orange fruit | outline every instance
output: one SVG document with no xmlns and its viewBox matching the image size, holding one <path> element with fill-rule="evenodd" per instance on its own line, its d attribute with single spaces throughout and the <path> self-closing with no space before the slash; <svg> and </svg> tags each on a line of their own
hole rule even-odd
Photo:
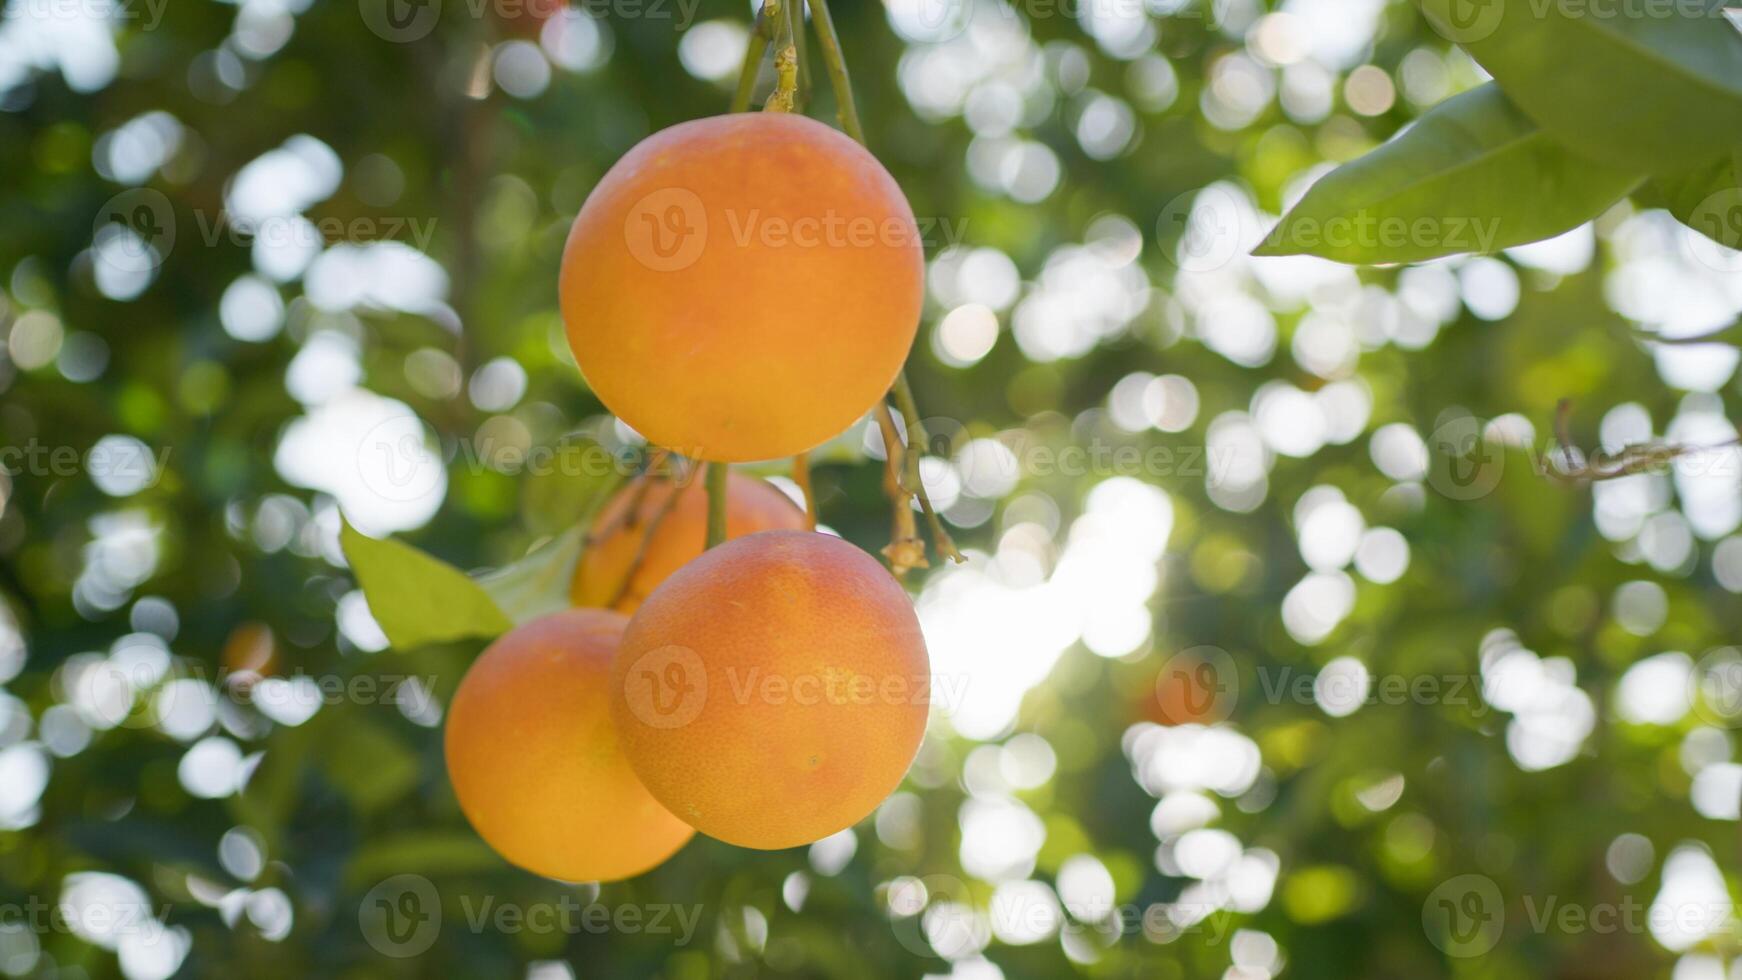
<svg viewBox="0 0 1742 980">
<path fill-rule="evenodd" d="M 592 525 L 592 537 L 582 552 L 571 587 L 574 605 L 605 607 L 632 614 L 650 592 L 676 570 L 703 553 L 705 547 L 708 501 L 704 486 L 680 485 L 662 477 L 644 491 L 635 485 L 623 488 L 603 507 Z M 784 493 L 765 481 L 734 471 L 728 475 L 727 536 L 733 538 L 764 530 L 804 530 L 805 514 Z M 675 492 L 679 497 L 648 538 L 648 528 Z M 633 525 L 624 521 L 639 494 L 641 498 Z"/>
<path fill-rule="evenodd" d="M 680 569 L 650 595 L 632 619 L 612 668 L 611 705 L 624 753 L 648 790 L 673 813 L 709 836 L 740 846 L 773 849 L 809 843 L 853 825 L 867 815 L 900 784 L 924 734 L 930 698 L 929 662 L 918 622 L 907 594 L 880 563 L 848 542 L 812 531 L 767 531 L 725 542 Z"/>
<path fill-rule="evenodd" d="M 911 208 L 893 178 L 870 153 L 840 132 L 806 117 L 779 113 L 742 113 L 694 120 L 660 131 L 632 148 L 596 185 L 573 224 L 562 261 L 559 295 L 569 340 L 581 372 L 606 407 L 652 442 L 692 457 L 723 462 L 767 459 L 805 452 L 843 431 L 868 412 L 891 386 L 913 343 L 923 302 L 923 250 Z"/>
<path fill-rule="evenodd" d="M 615 880 L 639 874 L 665 861 L 691 837 L 694 831 L 663 808 L 639 782 L 621 751 L 609 712 L 607 690 L 610 664 L 627 622 L 623 616 L 601 609 L 561 611 L 518 627 L 496 640 L 470 667 L 453 698 L 446 720 L 445 753 L 449 776 L 464 814 L 480 836 L 509 862 L 538 874 L 567 881 Z"/>
</svg>

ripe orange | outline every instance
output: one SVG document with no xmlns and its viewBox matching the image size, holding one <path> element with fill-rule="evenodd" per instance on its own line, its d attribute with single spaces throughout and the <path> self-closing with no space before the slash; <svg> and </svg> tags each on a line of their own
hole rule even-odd
<svg viewBox="0 0 1742 980">
<path fill-rule="evenodd" d="M 445 736 L 446 765 L 462 810 L 482 838 L 510 862 L 538 874 L 568 881 L 613 880 L 637 875 L 663 862 L 687 841 L 694 831 L 659 805 L 637 779 L 620 750 L 608 708 L 607 685 L 611 660 L 626 624 L 625 617 L 605 610 L 565 610 L 516 628 L 493 643 L 467 671 L 449 708 Z"/>
<path fill-rule="evenodd" d="M 582 552 L 571 587 L 571 598 L 576 606 L 606 607 L 632 614 L 652 590 L 683 565 L 702 554 L 706 543 L 707 493 L 701 485 L 679 486 L 668 479 L 660 478 L 643 492 L 633 486 L 622 488 L 601 510 L 592 527 L 593 537 Z M 784 493 L 763 480 L 734 471 L 728 477 L 727 535 L 731 539 L 764 530 L 805 528 L 805 514 Z M 675 492 L 680 495 L 648 540 L 648 528 Z M 639 492 L 641 499 L 633 526 L 623 521 Z M 633 566 L 634 574 L 624 581 Z"/>
<path fill-rule="evenodd" d="M 707 461 L 747 461 L 792 455 L 813 448 L 854 424 L 889 390 L 913 343 L 923 300 L 923 253 L 912 210 L 892 177 L 866 150 L 835 129 L 801 116 L 778 113 L 743 113 L 694 120 L 663 130 L 632 148 L 596 185 L 571 228 L 561 268 L 561 305 L 571 346 L 582 373 L 605 406 L 652 442 Z"/>
<path fill-rule="evenodd" d="M 877 561 L 844 540 L 808 531 L 768 531 L 725 542 L 676 572 L 648 597 L 631 621 L 612 668 L 611 705 L 625 755 L 650 792 L 673 813 L 712 837 L 741 846 L 774 849 L 809 843 L 859 822 L 898 786 L 922 741 L 930 699 L 929 663 L 920 628 L 907 594 Z"/>
</svg>

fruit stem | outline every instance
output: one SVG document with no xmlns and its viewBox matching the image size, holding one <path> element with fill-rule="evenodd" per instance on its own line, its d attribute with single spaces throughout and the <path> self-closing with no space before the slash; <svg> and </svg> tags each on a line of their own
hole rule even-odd
<svg viewBox="0 0 1742 980">
<path fill-rule="evenodd" d="M 760 75 L 761 64 L 771 38 L 772 31 L 770 21 L 769 0 L 764 0 L 759 9 L 749 39 L 735 94 L 730 104 L 729 111 L 735 113 L 747 111 L 753 98 L 755 87 Z"/>
<path fill-rule="evenodd" d="M 867 144 L 852 92 L 850 77 L 827 0 L 810 0 L 810 6 L 822 56 L 836 97 L 838 118 L 847 134 L 862 145 Z"/>
<path fill-rule="evenodd" d="M 910 496 L 902 484 L 901 471 L 904 448 L 887 401 L 880 400 L 875 414 L 881 432 L 886 458 L 884 488 L 893 505 L 891 543 L 881 551 L 890 562 L 892 573 L 900 580 L 912 568 L 928 566 L 923 541 L 918 537 Z"/>
<path fill-rule="evenodd" d="M 643 564 L 655 535 L 662 523 L 675 508 L 681 497 L 694 482 L 681 472 L 672 474 L 672 492 L 649 519 L 636 551 L 609 603 L 606 608 L 616 608 L 627 595 L 637 572 Z M 645 487 L 650 486 L 657 478 L 650 473 L 643 474 L 644 485 L 630 505 L 631 514 L 638 512 L 647 492 Z"/>
<path fill-rule="evenodd" d="M 795 82 L 794 111 L 801 111 L 809 102 L 811 87 L 811 72 L 806 68 L 807 56 L 807 45 L 805 33 L 806 15 L 806 0 L 788 0 L 787 6 L 791 23 L 791 42 L 793 47 Z"/>
<path fill-rule="evenodd" d="M 670 452 L 660 447 L 650 454 L 647 465 L 633 477 L 631 484 L 633 488 L 631 498 L 625 512 L 609 523 L 584 537 L 584 543 L 590 545 L 621 529 L 633 527 L 639 520 L 639 511 L 650 489 L 653 477 L 667 461 Z"/>
<path fill-rule="evenodd" d="M 705 478 L 708 496 L 708 508 L 707 531 L 705 547 L 709 549 L 725 541 L 727 532 L 727 481 L 728 465 L 720 462 L 708 462 Z"/>
<path fill-rule="evenodd" d="M 920 449 L 928 440 L 904 369 L 898 376 L 891 392 L 906 419 L 909 435 L 905 456 L 907 476 L 901 485 L 919 501 L 935 547 L 940 554 L 958 563 L 965 561 L 934 509 L 919 473 Z M 843 128 L 851 138 L 863 145 L 867 143 L 852 90 L 850 77 L 837 31 L 826 0 L 809 0 L 823 58 L 837 102 L 837 111 Z M 880 410 L 887 416 L 887 405 Z"/>
<path fill-rule="evenodd" d="M 802 492 L 807 530 L 815 531 L 817 527 L 817 510 L 808 453 L 801 453 L 793 457 L 791 472 L 792 478 Z"/>
<path fill-rule="evenodd" d="M 956 563 L 966 562 L 934 509 L 920 474 L 920 460 L 924 447 L 929 444 L 929 438 L 922 422 L 911 386 L 903 369 L 898 375 L 893 391 L 897 405 L 907 421 L 908 439 L 906 449 L 907 488 L 918 500 L 927 522 L 934 546 L 941 555 Z"/>
<path fill-rule="evenodd" d="M 764 0 L 764 5 L 774 26 L 776 88 L 762 107 L 763 112 L 795 112 L 796 108 L 799 63 L 791 8 L 801 5 L 803 0 Z"/>
</svg>

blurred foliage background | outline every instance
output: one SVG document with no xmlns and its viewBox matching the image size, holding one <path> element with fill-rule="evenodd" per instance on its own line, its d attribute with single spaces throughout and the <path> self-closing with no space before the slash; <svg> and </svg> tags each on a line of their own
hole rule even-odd
<svg viewBox="0 0 1742 980">
<path fill-rule="evenodd" d="M 653 874 L 605 887 L 547 882 L 503 864 L 466 827 L 442 772 L 440 712 L 477 644 L 389 651 L 338 550 L 339 514 L 472 570 L 505 566 L 577 523 L 604 477 L 561 465 L 568 447 L 599 444 L 631 461 L 639 447 L 590 397 L 568 354 L 556 308 L 556 267 L 569 224 L 596 178 L 644 135 L 727 107 L 753 12 L 744 1 L 596 0 L 551 10 L 507 0 L 8 1 L 0 38 L 0 973 L 9 976 L 734 976 L 1639 978 L 1742 976 L 1733 910 L 1742 783 L 1733 736 L 1741 704 L 1742 489 L 1734 447 L 1612 480 L 1567 479 L 1596 450 L 1650 442 L 1727 447 L 1738 350 L 1726 342 L 1679 344 L 1742 315 L 1742 265 L 1658 213 L 1626 204 L 1562 238 L 1498 255 L 1384 270 L 1245 256 L 1287 201 L 1482 74 L 1403 3 L 1383 0 L 890 0 L 835 9 L 871 144 L 907 191 L 928 238 L 930 303 L 909 370 L 935 435 L 924 476 L 971 562 L 913 579 L 937 674 L 933 728 L 907 785 L 868 822 L 807 849 L 758 854 L 699 838 Z M 875 441 L 855 431 L 815 474 L 823 523 L 875 552 L 889 537 Z M 370 459 L 371 432 L 411 433 L 410 457 Z M 812 50 L 809 113 L 833 121 L 833 101 Z"/>
</svg>

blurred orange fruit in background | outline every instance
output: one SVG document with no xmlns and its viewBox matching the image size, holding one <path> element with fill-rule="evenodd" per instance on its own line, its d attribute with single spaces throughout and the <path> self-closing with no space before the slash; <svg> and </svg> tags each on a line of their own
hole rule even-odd
<svg viewBox="0 0 1742 980">
<path fill-rule="evenodd" d="M 679 568 L 702 554 L 706 541 L 708 497 L 698 475 L 687 484 L 655 476 L 650 487 L 627 486 L 617 492 L 593 522 L 590 538 L 581 554 L 571 588 L 571 600 L 578 606 L 607 607 L 631 614 L 658 585 Z M 734 471 L 728 475 L 727 536 L 731 539 L 764 530 L 803 530 L 806 524 L 803 510 L 777 488 L 763 480 Z M 662 518 L 658 518 L 675 493 L 678 497 Z M 636 514 L 632 523 L 626 519 L 632 506 Z M 649 527 L 658 519 L 649 539 Z"/>
</svg>

